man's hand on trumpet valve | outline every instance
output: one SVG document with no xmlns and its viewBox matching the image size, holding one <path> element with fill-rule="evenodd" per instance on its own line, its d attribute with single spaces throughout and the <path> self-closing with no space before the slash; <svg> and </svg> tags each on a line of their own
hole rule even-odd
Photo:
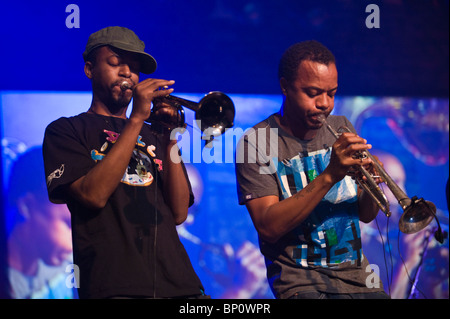
<svg viewBox="0 0 450 319">
<path fill-rule="evenodd" d="M 179 112 L 177 107 L 166 102 L 162 99 L 157 98 L 153 100 L 153 104 L 152 113 L 150 117 L 151 122 L 154 124 L 159 123 L 157 124 L 166 127 L 168 132 L 169 131 L 180 126 L 179 119 Z"/>
<path fill-rule="evenodd" d="M 151 111 L 151 107 L 153 100 L 159 97 L 163 97 L 168 95 L 173 92 L 173 88 L 169 88 L 169 86 L 173 85 L 176 81 L 171 81 L 159 79 L 145 79 L 134 86 L 133 91 L 133 106 L 130 118 L 135 117 L 145 121 L 150 117 Z"/>
<path fill-rule="evenodd" d="M 340 180 L 353 171 L 356 166 L 368 165 L 372 163 L 370 158 L 358 158 L 358 154 L 371 148 L 371 144 L 367 144 L 367 141 L 354 133 L 345 132 L 340 135 L 333 145 L 330 161 L 328 168 L 334 177 L 336 182 Z"/>
<path fill-rule="evenodd" d="M 355 157 L 361 161 L 361 165 L 357 166 L 357 165 L 351 167 L 351 168 L 347 173 L 347 175 L 351 176 L 354 180 L 358 180 L 366 181 L 367 179 L 362 172 L 360 168 L 361 167 L 365 169 L 372 177 L 377 184 L 383 183 L 384 181 L 381 177 L 377 170 L 376 164 L 375 166 L 373 162 L 373 161 L 365 155 L 361 153 L 357 154 Z M 373 155 L 372 156 L 382 168 L 384 168 L 383 163 L 379 161 L 378 157 Z M 365 164 L 364 160 L 367 159 L 371 162 Z"/>
</svg>

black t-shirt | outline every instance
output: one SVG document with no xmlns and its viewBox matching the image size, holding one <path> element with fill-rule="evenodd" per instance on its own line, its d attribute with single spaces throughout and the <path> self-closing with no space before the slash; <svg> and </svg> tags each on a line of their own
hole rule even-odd
<svg viewBox="0 0 450 319">
<path fill-rule="evenodd" d="M 126 123 L 126 119 L 83 113 L 77 116 L 57 119 L 48 126 L 45 133 L 43 149 L 48 191 L 50 200 L 57 203 L 66 203 L 71 213 L 74 261 L 79 270 L 79 298 L 105 298 L 117 296 L 166 297 L 186 296 L 202 294 L 203 287 L 192 266 L 185 250 L 179 239 L 172 213 L 163 196 L 165 147 L 159 137 L 153 134 L 149 125 L 144 125 L 141 131 L 127 169 L 121 181 L 104 208 L 97 210 L 87 208 L 66 194 L 68 185 L 89 172 L 111 149 L 119 136 Z M 192 191 L 188 182 L 191 194 L 190 204 L 194 203 Z"/>
</svg>

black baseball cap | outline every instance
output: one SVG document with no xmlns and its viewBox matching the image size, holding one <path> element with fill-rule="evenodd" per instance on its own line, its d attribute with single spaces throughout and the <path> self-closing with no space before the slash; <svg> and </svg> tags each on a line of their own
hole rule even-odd
<svg viewBox="0 0 450 319">
<path fill-rule="evenodd" d="M 107 45 L 125 51 L 136 53 L 140 56 L 141 66 L 140 72 L 147 74 L 151 74 L 156 70 L 157 64 L 155 59 L 149 54 L 144 51 L 145 45 L 133 31 L 125 27 L 113 26 L 104 28 L 96 32 L 91 34 L 88 40 L 83 56 L 84 61 L 86 61 L 90 53 L 96 48 Z"/>
</svg>

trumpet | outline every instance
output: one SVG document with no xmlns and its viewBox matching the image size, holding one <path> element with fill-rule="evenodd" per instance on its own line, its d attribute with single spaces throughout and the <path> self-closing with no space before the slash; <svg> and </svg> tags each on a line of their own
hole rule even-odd
<svg viewBox="0 0 450 319">
<path fill-rule="evenodd" d="M 432 203 L 416 196 L 409 198 L 405 192 L 398 186 L 374 157 L 367 151 L 363 151 L 358 153 L 354 156 L 361 159 L 370 158 L 380 178 L 388 187 L 394 195 L 403 211 L 399 221 L 399 230 L 406 234 L 411 234 L 419 232 L 429 225 L 434 217 L 439 224 L 436 215 L 436 206 Z M 356 181 L 372 198 L 387 217 L 391 216 L 390 204 L 384 192 L 375 181 L 375 177 L 362 166 L 356 166 L 362 175 L 357 177 Z M 342 132 L 351 132 L 349 128 L 343 126 L 336 131 L 327 123 L 325 115 L 321 114 L 319 119 L 333 135 L 337 140 Z"/>
<path fill-rule="evenodd" d="M 183 106 L 195 112 L 195 118 L 201 131 L 206 134 L 207 138 L 210 142 L 216 136 L 223 134 L 227 128 L 231 128 L 234 124 L 235 110 L 234 104 L 230 97 L 223 93 L 218 91 L 213 91 L 205 95 L 199 102 L 195 102 L 171 95 L 155 98 L 151 115 L 146 121 L 159 130 L 164 128 L 171 130 L 174 128 L 185 128 L 186 126 Z M 174 107 L 177 111 L 176 119 L 162 112 L 158 114 L 155 109 L 155 105 L 160 105 L 164 103 Z M 131 88 L 131 84 L 127 81 L 123 81 L 119 86 L 123 91 Z"/>
</svg>

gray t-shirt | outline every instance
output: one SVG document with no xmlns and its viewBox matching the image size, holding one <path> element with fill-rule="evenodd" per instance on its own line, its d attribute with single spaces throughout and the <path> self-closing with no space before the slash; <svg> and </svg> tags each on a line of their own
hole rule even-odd
<svg viewBox="0 0 450 319">
<path fill-rule="evenodd" d="M 361 245 L 356 183 L 347 175 L 343 180 L 334 185 L 306 220 L 293 230 L 273 244 L 260 239 L 260 249 L 266 259 L 268 281 L 276 298 L 288 298 L 297 292 L 306 291 L 316 291 L 332 293 L 360 293 L 382 291 L 382 284 L 378 277 L 373 274 L 368 262 L 363 254 Z M 236 158 L 236 169 L 239 203 L 244 204 L 249 200 L 271 195 L 279 196 L 280 201 L 294 195 L 325 170 L 329 162 L 335 137 L 323 126 L 312 140 L 302 141 L 284 131 L 277 123 L 274 114 L 247 131 L 238 143 Z M 328 122 L 335 130 L 344 125 L 355 131 L 350 122 L 343 116 L 328 116 Z"/>
</svg>

